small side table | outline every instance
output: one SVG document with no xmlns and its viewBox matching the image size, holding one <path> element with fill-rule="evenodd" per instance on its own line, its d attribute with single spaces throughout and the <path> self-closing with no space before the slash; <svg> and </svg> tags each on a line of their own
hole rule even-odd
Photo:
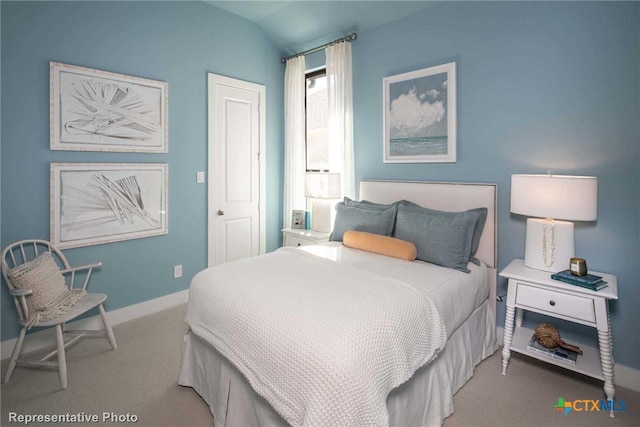
<svg viewBox="0 0 640 427">
<path fill-rule="evenodd" d="M 299 246 L 314 245 L 318 243 L 328 242 L 331 234 L 330 232 L 321 232 L 303 229 L 283 229 L 283 246 Z"/>
<path fill-rule="evenodd" d="M 499 275 L 508 279 L 508 289 L 504 330 L 504 346 L 502 352 L 502 374 L 506 376 L 511 350 L 558 366 L 590 376 L 604 381 L 604 390 L 609 401 L 613 401 L 615 394 L 613 379 L 614 364 L 612 337 L 608 301 L 618 299 L 617 279 L 615 275 L 596 272 L 589 273 L 601 276 L 609 284 L 605 288 L 595 291 L 551 279 L 551 273 L 525 267 L 523 259 L 514 259 Z M 596 328 L 598 334 L 599 348 L 579 345 L 585 354 L 579 356 L 575 365 L 559 361 L 527 349 L 528 343 L 535 331 L 522 327 L 523 315 L 525 310 L 539 313 Z M 615 417 L 612 409 L 609 416 Z"/>
</svg>

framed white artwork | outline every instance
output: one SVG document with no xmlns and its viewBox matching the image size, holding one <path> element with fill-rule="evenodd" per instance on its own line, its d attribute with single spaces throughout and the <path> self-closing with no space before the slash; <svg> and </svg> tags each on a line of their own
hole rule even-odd
<svg viewBox="0 0 640 427">
<path fill-rule="evenodd" d="M 50 163 L 50 240 L 60 248 L 72 248 L 168 234 L 168 164 L 66 163 Z"/>
<path fill-rule="evenodd" d="M 384 78 L 383 83 L 384 163 L 411 163 L 456 162 L 456 64 L 454 62 Z"/>
<path fill-rule="evenodd" d="M 306 227 L 306 223 L 305 219 L 306 215 L 304 210 L 293 210 L 292 213 L 291 229 L 305 229 Z"/>
<path fill-rule="evenodd" d="M 54 62 L 50 62 L 50 149 L 56 150 L 168 153 L 168 83 Z"/>
</svg>

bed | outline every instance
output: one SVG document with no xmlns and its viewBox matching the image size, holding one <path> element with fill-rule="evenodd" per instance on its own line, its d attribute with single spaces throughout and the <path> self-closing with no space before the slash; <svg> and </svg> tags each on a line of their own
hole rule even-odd
<svg viewBox="0 0 640 427">
<path fill-rule="evenodd" d="M 421 261 L 412 262 L 349 247 L 338 241 L 302 248 L 281 248 L 273 253 L 204 270 L 192 282 L 186 320 L 190 328 L 185 337 L 182 364 L 178 384 L 193 388 L 209 405 L 216 426 L 289 425 L 440 425 L 453 411 L 453 396 L 472 376 L 474 367 L 497 350 L 495 326 L 496 257 L 496 188 L 495 184 L 410 182 L 362 180 L 360 184 L 359 199 L 385 205 L 404 200 L 438 211 L 455 212 L 483 209 L 487 218 L 477 242 L 474 261 L 456 269 Z"/>
</svg>

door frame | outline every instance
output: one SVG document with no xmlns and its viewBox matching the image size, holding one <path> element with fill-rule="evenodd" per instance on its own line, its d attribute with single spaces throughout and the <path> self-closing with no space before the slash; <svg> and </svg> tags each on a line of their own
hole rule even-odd
<svg viewBox="0 0 640 427">
<path fill-rule="evenodd" d="M 208 205 L 207 228 L 207 253 L 208 267 L 215 266 L 215 228 L 213 224 L 217 216 L 214 204 L 215 198 L 213 182 L 214 172 L 214 150 L 211 148 L 215 142 L 214 123 L 213 125 L 214 99 L 217 85 L 229 86 L 257 92 L 259 96 L 258 108 L 259 132 L 259 157 L 258 161 L 259 175 L 259 255 L 266 253 L 266 169 L 265 165 L 266 157 L 266 89 L 264 85 L 245 81 L 211 73 L 208 73 L 208 108 L 207 112 L 208 132 L 208 140 L 207 144 L 208 158 L 207 170 L 208 174 L 207 185 Z"/>
</svg>

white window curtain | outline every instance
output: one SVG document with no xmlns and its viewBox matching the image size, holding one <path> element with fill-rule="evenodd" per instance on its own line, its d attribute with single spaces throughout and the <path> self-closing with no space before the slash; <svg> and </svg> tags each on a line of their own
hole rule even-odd
<svg viewBox="0 0 640 427">
<path fill-rule="evenodd" d="M 287 60 L 285 74 L 284 88 L 285 92 L 284 107 L 285 131 L 285 153 L 283 223 L 283 228 L 291 228 L 291 222 L 292 210 L 304 210 L 306 206 L 306 200 L 304 196 L 304 187 L 306 166 L 305 151 L 305 57 L 301 55 Z"/>
<path fill-rule="evenodd" d="M 355 197 L 354 152 L 353 133 L 353 111 L 352 88 L 352 63 L 351 42 L 342 42 L 329 46 L 325 49 L 328 92 L 329 120 L 330 162 L 330 172 L 340 173 L 342 180 L 342 195 L 351 198 Z"/>
</svg>

